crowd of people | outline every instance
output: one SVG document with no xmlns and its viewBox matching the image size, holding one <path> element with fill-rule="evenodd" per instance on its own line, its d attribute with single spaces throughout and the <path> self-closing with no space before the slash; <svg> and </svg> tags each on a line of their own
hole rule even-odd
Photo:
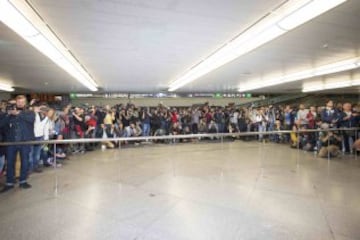
<svg viewBox="0 0 360 240">
<path fill-rule="evenodd" d="M 21 95 L 13 99 L 1 102 L 0 121 L 0 141 L 14 142 L 34 140 L 98 138 L 107 139 L 101 143 L 88 143 L 62 144 L 54 150 L 51 145 L 42 144 L 28 145 L 12 145 L 0 147 L 0 173 L 6 171 L 6 185 L 2 191 L 7 191 L 13 188 L 15 184 L 15 168 L 16 154 L 20 152 L 21 166 L 19 183 L 21 188 L 26 189 L 32 187 L 27 182 L 27 176 L 33 172 L 42 172 L 44 166 L 54 166 L 54 157 L 59 160 L 66 159 L 69 154 L 82 153 L 93 150 L 101 146 L 105 148 L 113 148 L 121 144 L 126 145 L 132 143 L 127 141 L 120 142 L 113 139 L 118 137 L 157 136 L 206 133 L 218 133 L 259 132 L 253 136 L 239 137 L 243 140 L 269 141 L 277 143 L 282 143 L 309 151 L 316 151 L 320 157 L 335 157 L 342 151 L 346 154 L 353 153 L 352 146 L 356 139 L 357 132 L 345 129 L 359 126 L 360 116 L 360 110 L 357 106 L 347 102 L 334 104 L 330 99 L 321 106 L 306 106 L 301 103 L 295 106 L 288 105 L 266 106 L 257 108 L 249 107 L 240 107 L 232 105 L 224 106 L 211 106 L 207 103 L 190 107 L 170 107 L 160 104 L 156 107 L 139 107 L 129 103 L 125 105 L 107 106 L 74 106 L 70 104 L 60 107 L 50 106 L 46 103 L 32 100 L 28 104 L 25 96 Z M 305 132 L 298 134 L 297 130 L 304 129 L 325 129 L 321 132 Z M 289 129 L 292 133 L 272 132 Z M 191 141 L 200 141 L 195 137 L 186 140 Z M 326 129 L 344 128 L 340 131 Z M 272 134 L 264 134 L 270 130 Z M 173 142 L 168 140 L 163 142 Z"/>
</svg>

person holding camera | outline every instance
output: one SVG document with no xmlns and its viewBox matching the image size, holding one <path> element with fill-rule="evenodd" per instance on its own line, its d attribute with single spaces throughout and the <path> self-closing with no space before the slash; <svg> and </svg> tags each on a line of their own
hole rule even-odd
<svg viewBox="0 0 360 240">
<path fill-rule="evenodd" d="M 150 113 L 150 109 L 149 107 L 142 109 L 141 117 L 143 132 L 142 130 L 142 135 L 145 136 L 150 136 L 151 127 L 150 122 L 151 124 L 151 120 L 152 114 Z"/>
<path fill-rule="evenodd" d="M 0 178 L 3 175 L 4 171 L 5 162 L 6 148 L 5 146 L 0 146 Z M 5 140 L 5 128 L 4 130 L 5 116 L 6 114 L 2 111 L 0 111 L 0 142 L 6 141 Z"/>
<path fill-rule="evenodd" d="M 36 103 L 33 107 L 33 110 L 35 114 L 34 130 L 35 138 L 36 141 L 49 140 L 50 127 L 50 123 L 48 118 L 47 115 L 49 109 L 48 108 L 45 104 L 40 103 Z M 42 144 L 36 144 L 32 146 L 31 147 L 29 172 L 33 172 L 40 173 L 43 171 L 39 165 L 40 155 L 41 157 Z"/>
<path fill-rule="evenodd" d="M 318 156 L 323 158 L 328 157 L 334 157 L 338 156 L 340 152 L 340 148 L 342 140 L 342 138 L 334 131 L 326 131 L 328 132 L 324 132 L 320 138 L 321 143 L 321 147 Z"/>
<path fill-rule="evenodd" d="M 35 139 L 34 132 L 35 113 L 26 109 L 27 101 L 25 95 L 20 95 L 16 97 L 16 104 L 9 107 L 6 116 L 2 120 L 6 133 L 6 142 L 12 142 L 31 141 Z M 20 179 L 19 183 L 20 188 L 25 189 L 31 188 L 31 185 L 27 183 L 27 176 L 29 157 L 30 149 L 30 145 L 11 145 L 6 147 L 7 163 L 7 170 L 6 183 L 5 187 L 1 191 L 2 193 L 10 190 L 14 188 L 15 182 L 15 168 L 16 156 L 18 152 L 20 153 L 21 161 Z"/>
</svg>

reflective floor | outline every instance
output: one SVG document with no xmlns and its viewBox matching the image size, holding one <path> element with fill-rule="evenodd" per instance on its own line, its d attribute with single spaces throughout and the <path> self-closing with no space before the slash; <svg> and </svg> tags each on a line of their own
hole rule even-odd
<svg viewBox="0 0 360 240">
<path fill-rule="evenodd" d="M 31 175 L 29 182 L 34 186 L 31 190 L 16 190 L 0 195 L 0 239 L 6 240 L 29 239 L 39 240 L 44 239 L 110 239 L 163 239 L 167 240 L 180 239 L 302 239 L 351 240 L 360 239 L 360 157 L 346 156 L 331 160 L 315 158 L 314 154 L 292 149 L 285 145 L 279 145 L 238 141 L 227 143 L 204 143 L 146 146 L 130 148 L 90 152 L 83 155 L 75 155 L 61 168 Z"/>
</svg>

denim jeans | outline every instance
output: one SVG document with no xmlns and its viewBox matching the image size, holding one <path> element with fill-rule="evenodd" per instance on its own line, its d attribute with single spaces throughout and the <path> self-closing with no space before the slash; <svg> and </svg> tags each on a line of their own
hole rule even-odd
<svg viewBox="0 0 360 240">
<path fill-rule="evenodd" d="M 20 154 L 21 161 L 20 180 L 19 184 L 25 183 L 27 180 L 28 164 L 29 160 L 30 146 L 28 145 L 13 145 L 7 147 L 7 176 L 6 185 L 10 185 L 11 186 L 15 184 L 15 167 L 17 152 L 21 153 Z"/>
<path fill-rule="evenodd" d="M 218 131 L 220 133 L 224 133 L 225 131 L 225 124 L 223 123 L 217 123 Z"/>
<path fill-rule="evenodd" d="M 278 134 L 272 134 L 270 135 L 269 136 L 269 140 L 272 141 L 277 141 L 278 139 Z M 274 122 L 270 122 L 268 126 L 267 132 L 268 131 L 274 131 Z"/>
<path fill-rule="evenodd" d="M 31 171 L 37 168 L 38 166 L 39 160 L 40 160 L 42 145 L 38 144 L 30 147 L 29 164 L 29 170 Z M 38 141 L 44 140 L 44 138 L 42 137 L 36 137 L 35 140 Z"/>
<path fill-rule="evenodd" d="M 260 132 L 266 132 L 266 126 L 261 123 L 259 123 L 258 128 L 258 132 L 262 133 Z M 263 139 L 263 134 L 259 134 L 258 136 L 260 141 L 261 140 Z"/>
<path fill-rule="evenodd" d="M 149 136 L 150 134 L 150 124 L 148 123 L 143 123 L 143 136 Z"/>
</svg>

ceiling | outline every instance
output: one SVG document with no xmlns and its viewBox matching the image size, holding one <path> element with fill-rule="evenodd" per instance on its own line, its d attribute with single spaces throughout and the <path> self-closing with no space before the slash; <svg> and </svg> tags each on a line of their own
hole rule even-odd
<svg viewBox="0 0 360 240">
<path fill-rule="evenodd" d="M 30 1 L 44 19 L 93 77 L 104 92 L 158 92 L 166 90 L 170 82 L 236 35 L 248 27 L 285 0 L 196 0 L 60 0 L 32 0 Z M 360 56 L 360 0 L 348 0 L 346 3 L 326 13 L 306 24 L 208 74 L 178 90 L 180 92 L 235 92 L 241 84 L 250 81 L 293 72 L 353 57 Z M 87 92 L 88 90 L 19 37 L 0 22 L 0 79 L 5 79 L 19 91 L 40 92 Z M 273 93 L 300 92 L 303 82 L 315 81 L 319 79 L 312 79 L 259 90 L 252 92 Z M 346 91 L 359 92 L 358 88 L 351 88 Z M 353 71 L 352 74 L 360 76 L 360 71 Z M 346 72 L 341 75 L 345 77 L 350 73 Z"/>
</svg>

